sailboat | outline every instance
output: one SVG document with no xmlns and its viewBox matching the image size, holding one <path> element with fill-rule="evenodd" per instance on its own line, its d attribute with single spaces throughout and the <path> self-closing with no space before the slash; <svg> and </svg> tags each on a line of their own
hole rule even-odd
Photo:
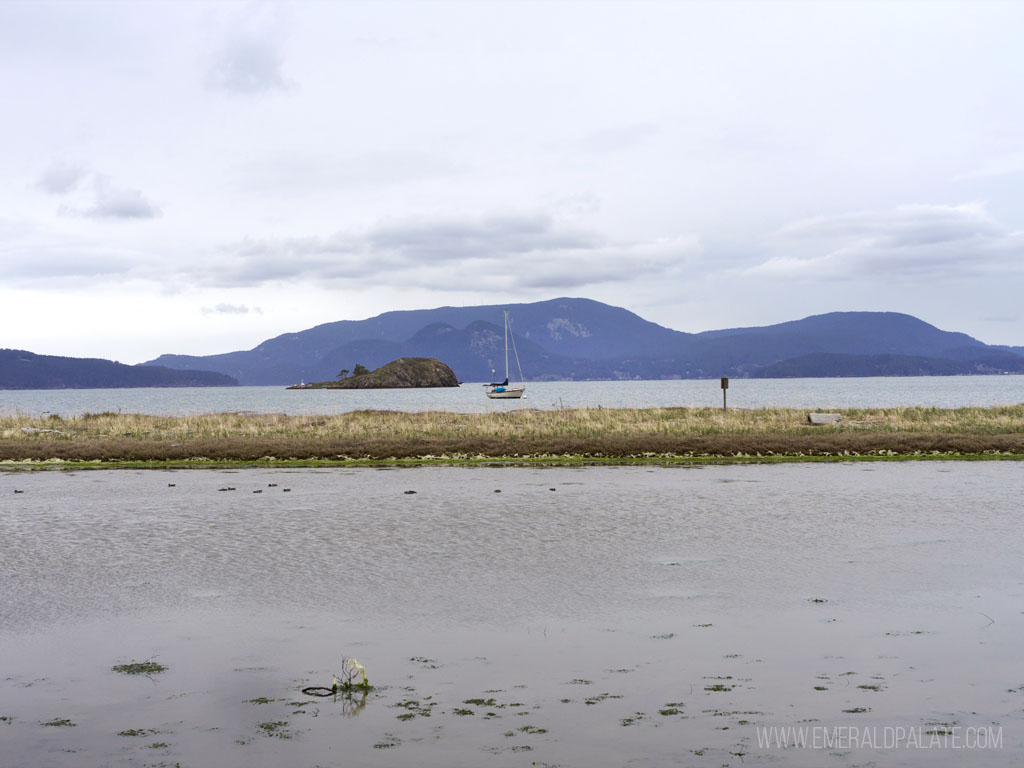
<svg viewBox="0 0 1024 768">
<path fill-rule="evenodd" d="M 505 380 L 500 383 L 492 382 L 484 386 L 489 388 L 486 392 L 487 397 L 494 399 L 521 398 L 525 391 L 525 383 L 514 340 L 512 336 L 512 346 L 517 366 L 519 370 L 520 386 L 510 386 L 508 372 L 509 323 L 507 309 L 504 313 L 505 355 Z"/>
</svg>

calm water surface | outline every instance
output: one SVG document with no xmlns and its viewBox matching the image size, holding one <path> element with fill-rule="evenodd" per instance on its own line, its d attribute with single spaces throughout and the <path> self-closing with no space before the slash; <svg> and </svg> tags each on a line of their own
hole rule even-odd
<svg viewBox="0 0 1024 768">
<path fill-rule="evenodd" d="M 1024 750 L 1024 514 L 1024 465 L 996 462 L 646 468 L 475 468 L 0 473 L 0 748 L 5 766 L 431 766 L 1014 765 Z M 999 749 L 901 748 L 784 749 L 759 743 L 759 728 L 796 727 L 938 731 L 982 728 L 1001 735 Z M 377 688 L 364 699 L 313 699 L 300 693 L 306 685 L 328 685 L 345 654 L 359 657 Z M 115 674 L 111 665 L 154 657 L 169 669 L 151 679 Z"/>
<path fill-rule="evenodd" d="M 116 411 L 174 415 L 212 412 L 249 411 L 266 413 L 315 414 L 346 412 L 363 409 L 383 409 L 413 412 L 431 410 L 467 413 L 526 408 L 594 407 L 627 408 L 688 406 L 693 407 L 718 407 L 723 403 L 719 380 L 546 382 L 530 383 L 522 400 L 488 400 L 479 384 L 465 384 L 457 388 L 392 390 L 289 390 L 283 387 L 184 388 L 0 391 L 0 412 L 29 414 L 56 413 L 66 416 L 89 412 Z M 821 379 L 731 380 L 727 404 L 742 408 L 787 407 L 821 409 L 855 407 L 933 406 L 946 408 L 1024 403 L 1024 375 L 1003 376 L 835 378 Z"/>
</svg>

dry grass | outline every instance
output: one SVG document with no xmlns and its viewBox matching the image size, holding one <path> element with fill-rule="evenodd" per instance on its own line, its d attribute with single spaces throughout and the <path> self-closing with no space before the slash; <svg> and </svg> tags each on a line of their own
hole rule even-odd
<svg viewBox="0 0 1024 768">
<path fill-rule="evenodd" d="M 48 459 L 153 460 L 202 457 L 221 460 L 257 460 L 264 457 L 293 458 L 396 458 L 434 456 L 508 457 L 564 454 L 617 457 L 657 454 L 696 455 L 854 453 L 981 452 L 990 451 L 1024 453 L 1024 405 L 983 408 L 942 409 L 932 408 L 852 409 L 841 411 L 844 421 L 836 427 L 810 427 L 805 410 L 787 409 L 732 410 L 680 408 L 629 409 L 523 410 L 484 414 L 425 412 L 364 411 L 311 417 L 279 414 L 221 413 L 171 417 L 113 413 L 89 414 L 71 418 L 0 415 L 0 460 Z"/>
</svg>

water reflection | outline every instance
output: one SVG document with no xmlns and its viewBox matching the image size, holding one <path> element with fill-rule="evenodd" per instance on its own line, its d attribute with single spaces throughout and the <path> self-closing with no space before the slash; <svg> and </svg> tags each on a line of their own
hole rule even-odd
<svg viewBox="0 0 1024 768">
<path fill-rule="evenodd" d="M 340 701 L 342 714 L 348 717 L 356 717 L 366 706 L 368 691 L 362 691 L 360 692 L 346 692 L 340 693 L 335 696 L 335 701 Z"/>
</svg>

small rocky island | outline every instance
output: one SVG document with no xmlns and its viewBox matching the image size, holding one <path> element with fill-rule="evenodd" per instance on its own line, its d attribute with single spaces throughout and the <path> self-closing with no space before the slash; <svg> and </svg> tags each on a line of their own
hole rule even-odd
<svg viewBox="0 0 1024 768">
<path fill-rule="evenodd" d="M 435 358 L 404 357 L 386 364 L 375 370 L 342 377 L 335 381 L 313 382 L 290 386 L 288 389 L 363 389 L 457 387 L 459 383 L 455 374 L 449 366 Z M 361 366 L 356 366 L 357 372 Z"/>
</svg>

